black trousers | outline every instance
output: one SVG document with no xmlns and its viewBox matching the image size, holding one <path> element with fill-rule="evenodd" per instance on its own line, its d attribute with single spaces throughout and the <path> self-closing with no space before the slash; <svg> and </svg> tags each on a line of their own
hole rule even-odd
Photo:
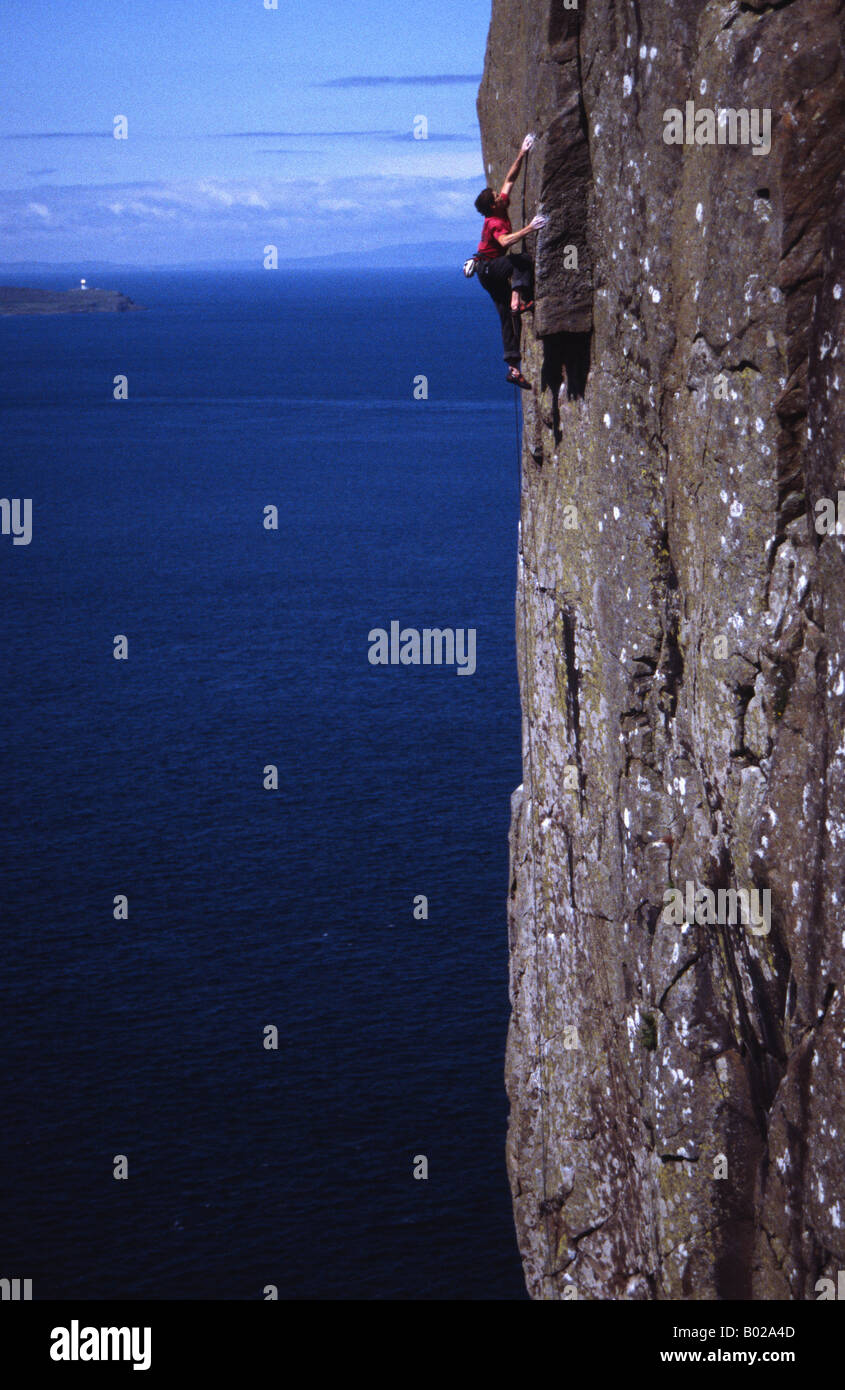
<svg viewBox="0 0 845 1390">
<path fill-rule="evenodd" d="M 511 255 L 503 255 L 493 260 L 480 261 L 478 271 L 479 281 L 495 303 L 501 324 L 505 361 L 510 364 L 517 364 L 521 361 L 520 343 L 521 316 L 511 313 L 510 304 L 512 291 L 517 291 L 524 302 L 533 299 L 533 262 L 527 254 L 518 253 Z"/>
</svg>

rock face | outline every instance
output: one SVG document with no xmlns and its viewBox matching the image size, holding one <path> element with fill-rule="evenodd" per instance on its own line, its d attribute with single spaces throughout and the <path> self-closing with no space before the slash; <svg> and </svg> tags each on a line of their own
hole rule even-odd
<svg viewBox="0 0 845 1390">
<path fill-rule="evenodd" d="M 535 1298 L 678 1299 L 814 1299 L 845 1262 L 845 555 L 832 518 L 845 460 L 845 78 L 842 0 L 671 0 L 655 5 L 632 0 L 495 0 L 479 109 L 489 181 L 500 182 L 526 130 L 539 132 L 526 174 L 526 217 L 541 206 L 551 220 L 538 238 L 536 322 L 526 322 L 524 371 L 538 386 L 525 398 L 517 614 L 524 737 L 524 783 L 513 796 L 510 926 L 512 1015 L 506 1069 L 511 1109 L 507 1158 L 528 1289 Z M 747 923 L 728 890 L 749 895 Z"/>
<path fill-rule="evenodd" d="M 59 291 L 20 287 L 0 286 L 0 316 L 43 314 L 74 314 L 100 312 L 122 312 L 136 310 L 142 308 L 120 292 L 94 289 Z"/>
</svg>

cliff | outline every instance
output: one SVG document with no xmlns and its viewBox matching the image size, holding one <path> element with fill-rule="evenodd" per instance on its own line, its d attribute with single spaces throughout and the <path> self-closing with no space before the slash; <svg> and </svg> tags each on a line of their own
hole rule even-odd
<svg viewBox="0 0 845 1390">
<path fill-rule="evenodd" d="M 841 537 L 823 524 L 843 484 L 842 332 L 845 313 L 845 89 L 841 0 L 665 0 L 647 5 L 634 0 L 494 0 L 479 111 L 488 179 L 499 184 L 526 130 L 540 135 L 527 165 L 526 216 L 541 206 L 551 220 L 536 240 L 537 310 L 526 319 L 524 370 L 537 388 L 525 397 L 517 609 L 525 779 L 513 798 L 509 916 L 512 1015 L 505 1068 L 510 1107 L 507 1159 L 528 1290 L 535 1298 L 676 1299 L 816 1299 L 818 1280 L 845 1268 L 845 1012 L 843 1005 L 845 854 L 845 569 Z M 730 916 L 728 889 L 771 908 L 756 926 Z M 717 108 L 748 112 L 748 126 L 725 127 Z M 672 914 L 672 888 L 685 906 Z"/>
<path fill-rule="evenodd" d="M 0 316 L 43 314 L 71 314 L 101 312 L 121 312 L 137 310 L 142 308 L 126 296 L 116 291 L 94 289 L 58 291 L 20 287 L 0 286 Z"/>
</svg>

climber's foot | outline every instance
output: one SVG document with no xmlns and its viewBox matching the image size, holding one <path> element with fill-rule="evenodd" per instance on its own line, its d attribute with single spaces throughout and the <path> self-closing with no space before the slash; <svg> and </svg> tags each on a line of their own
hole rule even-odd
<svg viewBox="0 0 845 1390">
<path fill-rule="evenodd" d="M 531 386 L 520 370 L 514 366 L 510 366 L 507 375 L 507 381 L 511 384 L 516 385 L 526 390 L 530 390 Z"/>
<path fill-rule="evenodd" d="M 520 300 L 517 292 L 513 290 L 511 298 L 511 312 L 515 313 L 519 312 L 519 306 Z"/>
</svg>

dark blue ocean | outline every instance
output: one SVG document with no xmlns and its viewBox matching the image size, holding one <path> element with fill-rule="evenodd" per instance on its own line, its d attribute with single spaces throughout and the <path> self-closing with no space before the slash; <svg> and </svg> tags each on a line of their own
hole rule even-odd
<svg viewBox="0 0 845 1390">
<path fill-rule="evenodd" d="M 2 319 L 3 496 L 34 499 L 31 545 L 2 536 L 2 932 L 0 1276 L 32 1278 L 34 1298 L 261 1299 L 268 1284 L 283 1298 L 520 1298 L 524 1295 L 504 1163 L 506 1107 L 502 1076 L 507 1017 L 507 836 L 510 792 L 521 779 L 513 604 L 518 500 L 512 395 L 504 380 L 494 306 L 456 272 L 189 274 L 158 272 L 89 277 L 148 306 L 143 314 Z M 370 666 L 367 633 L 390 624 L 477 629 L 477 669 Z M 71 277 L 53 274 L 20 281 L 67 289 Z M 129 897 L 129 920 L 113 919 L 114 895 Z M 115 375 L 128 376 L 129 400 L 113 400 Z M 113 659 L 114 635 L 127 635 L 129 660 Z M 279 790 L 264 790 L 265 765 L 278 765 Z M 417 375 L 429 377 L 429 400 L 412 399 Z M 414 1156 L 428 1157 L 429 1179 L 413 1179 Z M 278 1027 L 278 1051 L 263 1048 L 265 1025 Z M 128 1158 L 128 1181 L 113 1179 L 116 1154 Z M 278 531 L 261 525 L 269 504 L 279 507 Z M 413 920 L 418 894 L 428 896 L 428 921 Z"/>
</svg>

